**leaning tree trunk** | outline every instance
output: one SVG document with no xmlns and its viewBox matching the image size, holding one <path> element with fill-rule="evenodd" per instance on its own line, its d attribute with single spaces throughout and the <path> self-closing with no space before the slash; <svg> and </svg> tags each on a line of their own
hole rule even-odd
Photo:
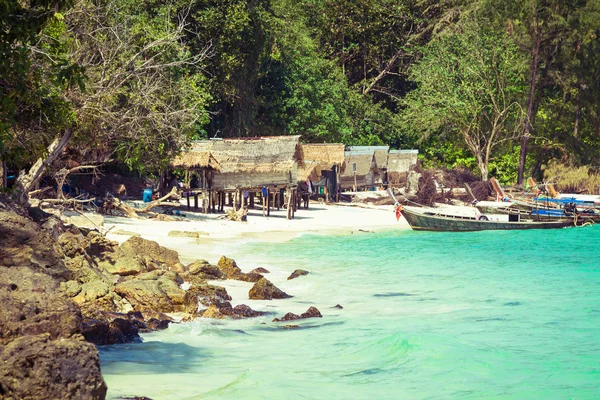
<svg viewBox="0 0 600 400">
<path fill-rule="evenodd" d="M 28 205 L 28 193 L 32 191 L 37 185 L 46 172 L 48 167 L 56 160 L 72 137 L 73 137 L 74 133 L 72 129 L 66 129 L 62 136 L 56 138 L 48 147 L 45 156 L 40 157 L 27 173 L 21 173 L 16 180 L 15 186 L 19 195 L 18 201 L 24 205 Z"/>
<path fill-rule="evenodd" d="M 536 39 L 535 46 L 532 50 L 532 56 L 533 56 L 530 67 L 530 84 L 526 114 L 526 117 L 524 123 L 519 159 L 517 184 L 522 184 L 523 182 L 524 172 L 526 161 L 528 142 L 530 138 L 532 129 L 532 121 L 534 117 L 534 105 L 536 94 L 539 65 L 539 59 L 541 44 L 541 39 L 538 32 Z"/>
</svg>

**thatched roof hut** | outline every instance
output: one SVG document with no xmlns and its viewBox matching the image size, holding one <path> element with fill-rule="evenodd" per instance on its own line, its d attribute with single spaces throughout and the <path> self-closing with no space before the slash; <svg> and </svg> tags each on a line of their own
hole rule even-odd
<svg viewBox="0 0 600 400">
<path fill-rule="evenodd" d="M 345 146 L 342 144 L 301 144 L 303 161 L 309 163 L 318 163 L 322 169 L 331 169 L 335 166 L 340 167 L 344 165 L 345 158 L 344 157 L 344 150 Z"/>
<path fill-rule="evenodd" d="M 345 159 L 346 167 L 340 178 L 340 185 L 342 189 L 346 189 L 353 188 L 355 183 L 355 176 L 357 189 L 373 186 L 376 169 L 374 154 L 357 154 L 347 151 L 345 154 Z"/>
<path fill-rule="evenodd" d="M 388 180 L 389 184 L 395 184 L 393 185 L 401 184 L 410 170 L 417 162 L 418 154 L 418 150 L 393 150 L 389 152 L 387 166 Z"/>
<path fill-rule="evenodd" d="M 221 169 L 220 165 L 210 151 L 212 143 L 210 141 L 194 142 L 188 151 L 184 152 L 173 160 L 170 165 L 174 168 L 193 169 L 204 169 L 202 168 L 212 169 L 219 172 Z"/>
</svg>

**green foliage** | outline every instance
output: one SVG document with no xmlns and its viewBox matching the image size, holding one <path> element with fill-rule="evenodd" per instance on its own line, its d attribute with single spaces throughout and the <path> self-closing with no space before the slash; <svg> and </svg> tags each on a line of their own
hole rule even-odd
<svg viewBox="0 0 600 400">
<path fill-rule="evenodd" d="M 454 31 L 441 36 L 422 49 L 423 58 L 411 68 L 411 77 L 417 84 L 417 89 L 407 95 L 403 102 L 406 106 L 405 119 L 415 132 L 420 132 L 423 138 L 440 131 L 461 137 L 467 147 L 475 158 L 483 179 L 487 179 L 489 161 L 492 157 L 492 150 L 500 143 L 514 136 L 522 113 L 516 98 L 523 92 L 524 69 L 517 49 L 505 35 L 483 29 L 470 21 L 466 21 Z"/>
</svg>

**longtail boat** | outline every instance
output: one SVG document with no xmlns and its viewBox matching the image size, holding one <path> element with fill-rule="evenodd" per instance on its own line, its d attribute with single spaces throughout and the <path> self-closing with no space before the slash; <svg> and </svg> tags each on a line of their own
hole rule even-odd
<svg viewBox="0 0 600 400">
<path fill-rule="evenodd" d="M 407 221 L 413 230 L 442 231 L 450 231 L 454 232 L 463 231 L 502 230 L 548 229 L 563 228 L 573 226 L 577 224 L 577 220 L 573 218 L 568 218 L 552 220 L 545 219 L 541 221 L 525 217 L 521 215 L 509 215 L 506 221 L 495 221 L 484 215 L 478 217 L 442 214 L 436 212 L 431 209 L 422 209 L 415 207 L 404 206 L 401 210 L 402 215 Z"/>
</svg>

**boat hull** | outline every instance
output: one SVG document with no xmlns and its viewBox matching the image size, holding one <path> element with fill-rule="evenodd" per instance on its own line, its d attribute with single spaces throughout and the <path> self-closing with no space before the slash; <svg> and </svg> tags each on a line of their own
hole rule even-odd
<svg viewBox="0 0 600 400">
<path fill-rule="evenodd" d="M 509 222 L 485 221 L 473 219 L 457 218 L 436 215 L 432 213 L 420 213 L 405 209 L 402 210 L 402 214 L 405 218 L 413 230 L 465 232 L 470 231 L 495 230 L 516 230 L 539 229 L 553 229 L 574 226 L 573 220 L 548 221 L 531 221 Z"/>
</svg>

